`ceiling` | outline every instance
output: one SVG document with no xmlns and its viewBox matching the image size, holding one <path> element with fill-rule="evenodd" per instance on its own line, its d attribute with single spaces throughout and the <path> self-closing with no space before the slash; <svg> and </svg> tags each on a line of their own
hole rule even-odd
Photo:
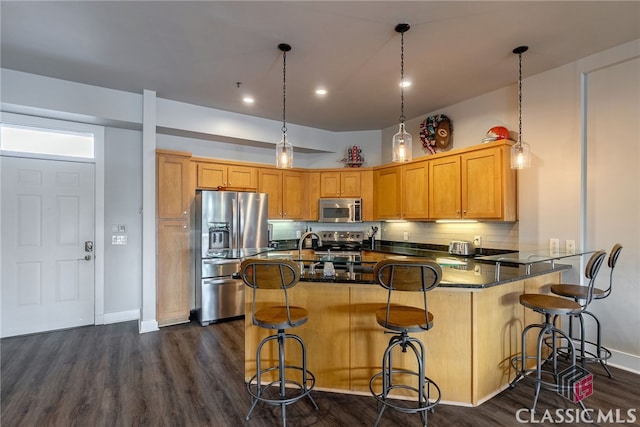
<svg viewBox="0 0 640 427">
<path fill-rule="evenodd" d="M 530 50 L 523 55 L 523 73 L 526 78 L 640 37 L 640 1 L 411 1 L 197 1 L 130 1 L 126 2 L 98 1 L 0 1 L 1 24 L 1 66 L 5 68 L 116 89 L 141 93 L 143 89 L 155 90 L 158 97 L 277 120 L 282 120 L 282 56 L 277 44 L 287 42 L 293 47 L 287 55 L 286 102 L 286 122 L 334 131 L 380 130 L 397 123 L 400 112 L 400 36 L 393 28 L 403 21 L 412 26 L 405 36 L 405 78 L 413 83 L 404 93 L 405 116 L 410 119 L 515 83 L 518 75 L 518 60 L 512 49 L 527 44 Z M 257 101 L 249 107 L 240 100 L 244 94 L 252 94 Z M 313 91 L 321 84 L 329 93 L 320 99 Z"/>
</svg>

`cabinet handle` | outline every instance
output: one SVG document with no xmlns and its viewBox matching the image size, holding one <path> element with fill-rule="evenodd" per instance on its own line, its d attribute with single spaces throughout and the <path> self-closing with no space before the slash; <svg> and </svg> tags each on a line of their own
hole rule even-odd
<svg viewBox="0 0 640 427">
<path fill-rule="evenodd" d="M 187 215 L 187 211 L 183 211 L 183 215 L 187 216 L 185 215 Z"/>
<path fill-rule="evenodd" d="M 183 225 L 183 228 L 186 229 L 187 227 L 187 225 Z"/>
</svg>

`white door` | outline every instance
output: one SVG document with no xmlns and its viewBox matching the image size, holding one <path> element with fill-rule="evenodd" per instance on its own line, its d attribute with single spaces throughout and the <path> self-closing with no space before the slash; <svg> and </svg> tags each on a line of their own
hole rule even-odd
<svg viewBox="0 0 640 427">
<path fill-rule="evenodd" d="M 1 188 L 2 277 L 1 286 L 1 333 L 2 337 L 94 324 L 94 255 L 93 251 L 94 233 L 94 164 L 88 163 L 8 157 L 0 157 L 2 175 Z"/>
</svg>

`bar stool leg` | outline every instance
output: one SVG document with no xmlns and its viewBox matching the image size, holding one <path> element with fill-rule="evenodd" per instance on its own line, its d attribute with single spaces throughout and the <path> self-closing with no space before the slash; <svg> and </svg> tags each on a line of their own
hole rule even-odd
<svg viewBox="0 0 640 427">
<path fill-rule="evenodd" d="M 370 387 L 376 377 L 382 377 L 382 393 L 377 397 L 382 406 L 379 411 L 376 419 L 375 426 L 378 425 L 387 406 L 391 406 L 398 410 L 405 412 L 412 413 L 419 412 L 423 426 L 427 427 L 428 416 L 427 411 L 433 411 L 433 407 L 440 401 L 439 390 L 436 384 L 427 378 L 425 374 L 425 359 L 426 355 L 423 343 L 418 339 L 412 338 L 405 334 L 393 336 L 390 340 L 387 348 L 384 353 L 382 363 L 383 371 L 375 376 L 370 383 Z M 389 394 L 394 387 L 409 388 L 417 392 L 418 396 L 417 407 L 409 409 L 401 408 L 387 402 Z M 393 370 L 393 350 L 399 345 L 405 353 L 408 347 L 414 352 L 418 365 L 418 371 L 414 372 L 401 369 Z M 418 377 L 418 386 L 414 389 L 410 386 L 401 384 L 395 385 L 393 378 L 393 373 L 401 373 L 413 375 Z M 433 403 L 430 402 L 431 392 L 430 388 L 425 391 L 425 387 L 433 385 L 438 393 L 437 400 Z"/>
</svg>

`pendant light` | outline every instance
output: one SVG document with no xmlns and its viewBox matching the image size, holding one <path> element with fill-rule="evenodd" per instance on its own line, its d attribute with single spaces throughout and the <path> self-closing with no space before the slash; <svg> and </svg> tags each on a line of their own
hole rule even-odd
<svg viewBox="0 0 640 427">
<path fill-rule="evenodd" d="M 392 142 L 392 162 L 407 162 L 412 160 L 412 136 L 405 130 L 404 101 L 404 33 L 410 29 L 410 25 L 405 23 L 400 23 L 395 27 L 395 31 L 401 34 L 401 78 L 400 82 L 401 94 L 401 108 L 399 130 L 393 137 Z"/>
<path fill-rule="evenodd" d="M 293 168 L 293 146 L 288 140 L 287 136 L 286 117 L 286 53 L 291 50 L 291 45 L 284 43 L 278 44 L 278 49 L 283 52 L 283 109 L 282 139 L 276 146 L 276 168 Z"/>
<path fill-rule="evenodd" d="M 511 149 L 511 169 L 522 169 L 529 168 L 531 164 L 530 145 L 522 141 L 522 54 L 528 50 L 528 46 L 519 46 L 513 50 L 513 53 L 518 55 L 519 61 L 518 95 L 518 118 L 519 122 L 518 139 Z"/>
</svg>

